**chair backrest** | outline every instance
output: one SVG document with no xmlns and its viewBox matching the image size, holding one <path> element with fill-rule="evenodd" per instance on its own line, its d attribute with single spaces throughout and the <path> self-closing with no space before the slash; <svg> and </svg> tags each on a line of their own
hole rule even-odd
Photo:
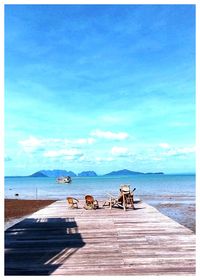
<svg viewBox="0 0 200 280">
<path fill-rule="evenodd" d="M 94 200 L 93 196 L 89 195 L 86 195 L 85 198 L 86 203 L 92 204 L 93 202 L 94 204 Z"/>
<path fill-rule="evenodd" d="M 71 197 L 67 197 L 67 200 L 69 204 L 73 204 L 73 198 Z"/>
<path fill-rule="evenodd" d="M 130 185 L 121 185 L 120 188 L 120 192 L 130 192 Z"/>
</svg>

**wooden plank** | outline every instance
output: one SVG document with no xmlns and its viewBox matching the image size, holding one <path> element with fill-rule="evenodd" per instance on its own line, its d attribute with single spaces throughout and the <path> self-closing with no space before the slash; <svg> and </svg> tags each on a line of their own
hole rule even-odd
<svg viewBox="0 0 200 280">
<path fill-rule="evenodd" d="M 195 247 L 196 237 L 193 232 L 162 214 L 152 207 L 144 203 L 139 204 L 137 211 L 130 209 L 127 212 L 120 209 L 113 209 L 103 208 L 96 210 L 87 210 L 83 209 L 84 202 L 81 201 L 79 209 L 68 209 L 65 201 L 58 201 L 38 211 L 16 225 L 10 228 L 5 231 L 5 274 L 8 275 L 195 275 Z"/>
</svg>

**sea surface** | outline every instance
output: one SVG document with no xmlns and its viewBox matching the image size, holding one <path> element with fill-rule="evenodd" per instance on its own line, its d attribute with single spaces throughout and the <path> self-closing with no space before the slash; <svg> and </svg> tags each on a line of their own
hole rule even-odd
<svg viewBox="0 0 200 280">
<path fill-rule="evenodd" d="M 5 190 L 4 192 L 5 198 L 32 199 L 64 199 L 68 196 L 72 196 L 78 199 L 84 199 L 84 195 L 91 194 L 98 200 L 104 200 L 108 199 L 110 194 L 118 197 L 119 193 L 120 185 L 125 184 L 131 184 L 131 189 L 135 188 L 134 197 L 135 201 L 141 200 L 157 208 L 162 213 L 166 215 L 195 232 L 196 228 L 196 206 L 195 175 L 163 175 L 154 174 L 150 175 L 119 176 L 111 177 L 100 176 L 96 177 L 72 177 L 72 183 L 66 184 L 60 184 L 56 183 L 56 178 L 42 177 L 38 178 L 34 177 L 5 177 Z"/>
<path fill-rule="evenodd" d="M 108 194 L 119 195 L 119 189 L 121 184 L 131 184 L 131 189 L 136 188 L 135 192 L 135 196 L 143 198 L 143 200 L 151 200 L 153 201 L 159 197 L 170 201 L 174 197 L 180 199 L 193 200 L 195 197 L 195 175 L 161 175 L 153 174 L 151 175 L 140 175 L 107 177 L 103 176 L 93 177 L 72 177 L 72 182 L 68 184 L 60 184 L 56 183 L 56 178 L 44 177 L 5 177 L 5 198 L 34 199 L 64 199 L 68 196 L 72 196 L 80 199 L 89 193 L 97 198 L 102 199 L 108 197 Z"/>
</svg>

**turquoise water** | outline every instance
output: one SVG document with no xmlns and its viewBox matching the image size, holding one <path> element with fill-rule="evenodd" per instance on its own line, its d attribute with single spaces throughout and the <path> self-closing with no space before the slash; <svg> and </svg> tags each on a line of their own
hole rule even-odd
<svg viewBox="0 0 200 280">
<path fill-rule="evenodd" d="M 120 184 L 130 184 L 132 188 L 136 187 L 135 195 L 143 200 L 152 201 L 163 198 L 166 201 L 172 197 L 177 197 L 177 198 L 189 201 L 195 199 L 195 175 L 133 175 L 135 176 L 99 177 L 72 177 L 72 183 L 68 184 L 56 184 L 56 178 L 51 178 L 45 177 L 41 178 L 27 177 L 5 177 L 5 198 L 16 198 L 16 194 L 18 194 L 18 198 L 25 199 L 64 199 L 68 196 L 73 196 L 80 199 L 83 198 L 87 194 L 91 194 L 97 198 L 103 199 L 108 197 L 107 192 L 118 196 Z"/>
</svg>

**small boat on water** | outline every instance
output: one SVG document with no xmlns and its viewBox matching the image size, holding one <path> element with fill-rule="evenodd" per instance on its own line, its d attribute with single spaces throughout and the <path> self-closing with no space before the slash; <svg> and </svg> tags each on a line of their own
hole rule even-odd
<svg viewBox="0 0 200 280">
<path fill-rule="evenodd" d="M 58 177 L 56 181 L 58 183 L 63 184 L 67 183 L 71 183 L 72 180 L 70 176 L 64 176 L 62 177 Z"/>
</svg>

